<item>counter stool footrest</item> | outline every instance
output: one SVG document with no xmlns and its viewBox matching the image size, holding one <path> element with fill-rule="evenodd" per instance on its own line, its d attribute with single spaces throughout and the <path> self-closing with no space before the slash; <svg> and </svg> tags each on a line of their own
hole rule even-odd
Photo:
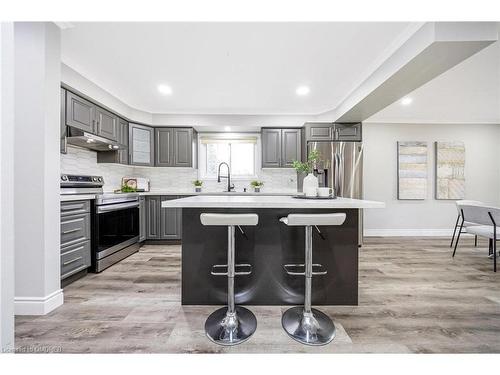
<svg viewBox="0 0 500 375">
<path fill-rule="evenodd" d="M 305 264 L 285 264 L 283 267 L 288 275 L 297 276 L 304 276 L 305 274 Z M 315 276 L 327 275 L 327 271 L 322 264 L 312 264 L 313 270 L 312 275 Z"/>
<path fill-rule="evenodd" d="M 250 275 L 252 272 L 252 265 L 248 264 L 235 264 L 235 276 L 246 275 Z M 228 265 L 226 264 L 221 264 L 219 265 L 213 265 L 211 271 L 211 275 L 218 276 L 227 276 L 228 274 Z"/>
</svg>

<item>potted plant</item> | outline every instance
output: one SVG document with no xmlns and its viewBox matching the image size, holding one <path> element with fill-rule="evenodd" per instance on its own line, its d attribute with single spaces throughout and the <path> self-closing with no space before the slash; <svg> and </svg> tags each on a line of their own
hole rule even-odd
<svg viewBox="0 0 500 375">
<path fill-rule="evenodd" d="M 318 179 L 313 173 L 315 166 L 320 162 L 320 158 L 318 150 L 312 150 L 309 154 L 306 162 L 301 162 L 297 160 L 293 161 L 293 167 L 297 172 L 297 180 L 298 182 L 303 180 L 302 189 L 306 196 L 316 196 L 318 185 L 319 187 Z"/>
<path fill-rule="evenodd" d="M 260 188 L 264 185 L 264 183 L 263 181 L 253 180 L 255 181 L 251 181 L 250 185 L 255 189 L 253 190 L 257 193 L 260 192 Z"/>
<path fill-rule="evenodd" d="M 193 184 L 195 187 L 195 192 L 201 192 L 202 190 L 203 181 L 199 180 L 195 180 L 194 182 L 193 180 Z"/>
</svg>

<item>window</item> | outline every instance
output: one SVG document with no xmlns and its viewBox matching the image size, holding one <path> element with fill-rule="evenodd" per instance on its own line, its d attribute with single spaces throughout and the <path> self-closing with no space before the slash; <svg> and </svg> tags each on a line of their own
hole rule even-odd
<svg viewBox="0 0 500 375">
<path fill-rule="evenodd" d="M 254 178 L 256 175 L 256 168 L 257 162 L 256 158 L 257 136 L 239 135 L 241 136 L 233 135 L 230 137 L 225 134 L 215 134 L 208 136 L 200 136 L 200 158 L 199 162 L 200 172 L 200 178 L 217 178 L 218 166 L 223 162 L 227 163 L 230 167 L 231 171 L 231 177 L 237 179 L 243 179 Z"/>
</svg>

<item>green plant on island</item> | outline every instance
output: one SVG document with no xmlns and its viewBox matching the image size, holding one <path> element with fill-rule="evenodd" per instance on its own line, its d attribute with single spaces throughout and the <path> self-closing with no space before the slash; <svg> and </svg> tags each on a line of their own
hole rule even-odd
<svg viewBox="0 0 500 375">
<path fill-rule="evenodd" d="M 201 187 L 203 185 L 203 181 L 199 180 L 195 180 L 194 182 L 193 180 L 193 185 L 196 187 Z"/>
<path fill-rule="evenodd" d="M 320 156 L 318 150 L 312 150 L 309 154 L 309 155 L 306 162 L 301 162 L 297 160 L 294 160 L 292 165 L 294 169 L 296 169 L 297 172 L 302 173 L 308 174 L 313 172 L 314 168 L 320 161 Z"/>
</svg>

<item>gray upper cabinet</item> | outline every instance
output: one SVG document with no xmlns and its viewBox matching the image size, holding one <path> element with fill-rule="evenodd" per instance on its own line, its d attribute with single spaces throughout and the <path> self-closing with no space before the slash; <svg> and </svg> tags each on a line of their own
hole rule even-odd
<svg viewBox="0 0 500 375">
<path fill-rule="evenodd" d="M 262 168 L 276 168 L 280 167 L 285 168 L 291 168 L 294 160 L 301 160 L 301 129 L 295 128 L 286 129 L 264 128 L 262 130 Z"/>
<path fill-rule="evenodd" d="M 276 129 L 264 128 L 261 133 L 262 137 L 262 167 L 264 168 L 281 167 L 281 148 L 282 144 L 281 139 L 281 129 Z"/>
<path fill-rule="evenodd" d="M 173 166 L 178 167 L 192 167 L 193 165 L 192 140 L 193 141 L 193 128 L 173 128 L 173 145 L 174 155 Z"/>
<path fill-rule="evenodd" d="M 128 151 L 128 147 L 129 143 L 128 139 L 129 137 L 128 124 L 125 120 L 119 119 L 118 128 L 118 142 L 122 145 L 126 147 L 127 148 L 117 151 L 118 155 L 118 163 L 123 164 L 128 164 L 128 157 L 129 159 Z"/>
<path fill-rule="evenodd" d="M 362 123 L 334 123 L 334 139 L 341 141 L 362 141 Z"/>
<path fill-rule="evenodd" d="M 333 140 L 334 136 L 334 131 L 332 123 L 306 123 L 304 126 L 305 135 L 306 141 L 326 141 Z"/>
<path fill-rule="evenodd" d="M 165 167 L 169 167 L 173 166 L 173 128 L 155 128 L 155 166 Z"/>
<path fill-rule="evenodd" d="M 95 114 L 96 106 L 92 103 L 76 95 L 69 91 L 66 91 L 66 125 L 74 127 L 82 130 L 87 132 L 94 133 L 95 129 Z"/>
<path fill-rule="evenodd" d="M 96 134 L 111 140 L 118 141 L 118 124 L 119 118 L 115 115 L 101 108 L 96 107 L 95 112 L 96 110 Z"/>
<path fill-rule="evenodd" d="M 154 129 L 150 127 L 131 123 L 129 123 L 129 164 L 133 165 L 148 166 L 154 166 Z"/>
<path fill-rule="evenodd" d="M 155 166 L 166 167 L 193 167 L 193 142 L 194 132 L 192 128 L 163 128 L 155 128 Z"/>
<path fill-rule="evenodd" d="M 301 160 L 301 129 L 282 129 L 281 138 L 281 167 L 292 167 L 293 161 L 297 160 Z"/>
<path fill-rule="evenodd" d="M 116 163 L 123 164 L 127 165 L 129 157 L 128 148 L 128 136 L 129 138 L 128 122 L 122 119 L 118 119 L 117 133 L 116 137 L 118 142 L 119 143 L 126 148 L 115 151 L 105 151 L 97 152 L 97 163 Z"/>
</svg>

